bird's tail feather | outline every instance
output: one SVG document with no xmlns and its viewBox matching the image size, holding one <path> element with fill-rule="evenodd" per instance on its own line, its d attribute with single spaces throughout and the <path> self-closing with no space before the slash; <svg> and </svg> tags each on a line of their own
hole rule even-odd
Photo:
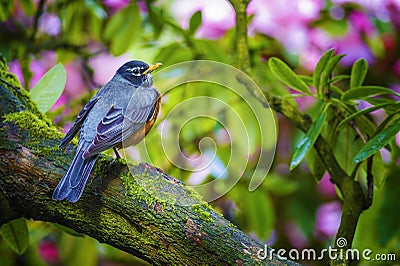
<svg viewBox="0 0 400 266">
<path fill-rule="evenodd" d="M 58 200 L 62 200 L 66 199 L 71 202 L 76 202 L 81 196 L 93 167 L 97 158 L 97 154 L 87 159 L 83 159 L 83 154 L 85 149 L 80 149 L 78 148 L 77 152 L 70 167 L 56 188 L 53 194 L 53 199 Z"/>
</svg>

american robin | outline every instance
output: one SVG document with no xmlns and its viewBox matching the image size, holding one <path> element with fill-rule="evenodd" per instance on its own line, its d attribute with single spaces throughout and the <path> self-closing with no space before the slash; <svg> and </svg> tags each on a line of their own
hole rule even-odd
<svg viewBox="0 0 400 266">
<path fill-rule="evenodd" d="M 162 64 L 149 65 L 143 62 L 134 60 L 126 63 L 119 68 L 111 80 L 99 90 L 95 96 L 87 103 L 79 113 L 73 125 L 59 145 L 60 148 L 65 147 L 80 129 L 79 141 L 75 156 L 67 172 L 61 180 L 53 193 L 53 199 L 58 200 L 66 199 L 71 202 L 75 202 L 80 198 L 99 153 L 108 149 L 125 147 L 136 144 L 144 138 L 155 122 L 159 111 L 161 97 L 159 92 L 153 87 L 152 72 Z"/>
</svg>

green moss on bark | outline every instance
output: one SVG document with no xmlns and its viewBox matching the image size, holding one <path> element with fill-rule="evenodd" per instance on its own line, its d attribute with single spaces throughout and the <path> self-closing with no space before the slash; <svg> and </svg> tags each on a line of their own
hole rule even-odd
<svg viewBox="0 0 400 266">
<path fill-rule="evenodd" d="M 30 142 L 35 143 L 41 142 L 44 139 L 58 139 L 63 137 L 63 134 L 56 129 L 55 127 L 39 118 L 38 116 L 30 111 L 22 111 L 20 112 L 12 113 L 4 115 L 4 122 L 10 122 L 14 123 L 20 127 L 20 128 L 25 129 L 28 133 L 30 138 Z"/>
</svg>

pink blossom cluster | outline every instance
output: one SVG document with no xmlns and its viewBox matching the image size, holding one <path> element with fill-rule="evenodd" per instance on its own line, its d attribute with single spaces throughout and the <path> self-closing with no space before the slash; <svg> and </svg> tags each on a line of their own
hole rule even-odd
<svg viewBox="0 0 400 266">
<path fill-rule="evenodd" d="M 301 66 L 312 71 L 323 52 L 331 48 L 336 48 L 337 52 L 347 54 L 341 64 L 348 66 L 359 58 L 365 58 L 370 64 L 374 63 L 376 56 L 364 39 L 381 41 L 379 34 L 372 21 L 376 18 L 386 22 L 391 21 L 395 28 L 400 29 L 400 0 L 378 0 L 374 1 L 352 0 L 333 0 L 329 2 L 325 0 L 251 0 L 246 11 L 251 19 L 248 27 L 249 35 L 264 34 L 277 40 L 289 54 L 299 55 Z M 191 17 L 197 10 L 202 12 L 202 24 L 196 34 L 198 38 L 216 39 L 221 38 L 227 31 L 235 26 L 235 13 L 229 2 L 225 0 L 175 0 L 171 7 L 172 14 L 182 27 L 187 28 Z M 339 20 L 347 19 L 345 33 L 338 35 L 329 33 L 319 27 L 315 27 L 310 24 L 319 20 L 323 10 L 328 10 L 332 20 Z M 348 3 L 359 4 L 361 11 L 354 10 L 344 19 L 345 12 L 342 6 Z"/>
</svg>

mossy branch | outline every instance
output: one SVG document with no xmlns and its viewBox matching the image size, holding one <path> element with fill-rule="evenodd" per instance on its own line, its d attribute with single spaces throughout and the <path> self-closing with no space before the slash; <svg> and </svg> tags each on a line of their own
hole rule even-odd
<svg viewBox="0 0 400 266">
<path fill-rule="evenodd" d="M 54 201 L 50 196 L 71 162 L 76 149 L 71 144 L 64 151 L 57 148 L 62 136 L 29 99 L 26 91 L 21 88 L 14 76 L 8 73 L 4 61 L 0 58 L 0 204 L 0 225 L 18 217 L 51 222 L 65 226 L 144 259 L 156 265 L 172 264 L 177 265 L 298 265 L 293 262 L 279 259 L 275 256 L 271 259 L 259 260 L 256 253 L 265 246 L 247 236 L 200 199 L 199 195 L 152 166 L 145 164 L 130 167 L 122 160 L 115 161 L 107 156 L 101 156 L 96 164 L 91 182 L 87 186 L 80 200 L 74 204 L 64 201 Z M 181 202 L 190 203 L 182 207 Z"/>
<path fill-rule="evenodd" d="M 348 245 L 342 249 L 345 251 L 351 248 L 351 244 L 353 240 L 359 217 L 363 210 L 363 206 L 365 201 L 365 197 L 362 191 L 361 186 L 358 182 L 352 179 L 341 167 L 335 157 L 332 149 L 326 140 L 321 136 L 319 136 L 314 146 L 319 156 L 330 174 L 332 182 L 337 185 L 343 196 L 343 205 L 341 222 L 335 239 L 344 238 L 348 241 Z M 241 70 L 248 74 L 250 73 L 250 61 L 247 40 L 247 33 L 246 10 L 249 0 L 230 0 L 236 12 L 236 33 L 238 60 L 238 65 Z M 265 103 L 264 97 L 259 97 L 257 92 L 251 91 L 260 101 L 266 108 L 270 107 L 281 114 L 302 131 L 307 132 L 311 124 L 311 119 L 306 115 L 296 109 L 284 99 L 272 95 L 264 91 L 264 95 L 267 99 L 269 103 Z M 332 261 L 331 265 L 348 265 L 349 261 L 343 261 L 338 258 Z"/>
</svg>

